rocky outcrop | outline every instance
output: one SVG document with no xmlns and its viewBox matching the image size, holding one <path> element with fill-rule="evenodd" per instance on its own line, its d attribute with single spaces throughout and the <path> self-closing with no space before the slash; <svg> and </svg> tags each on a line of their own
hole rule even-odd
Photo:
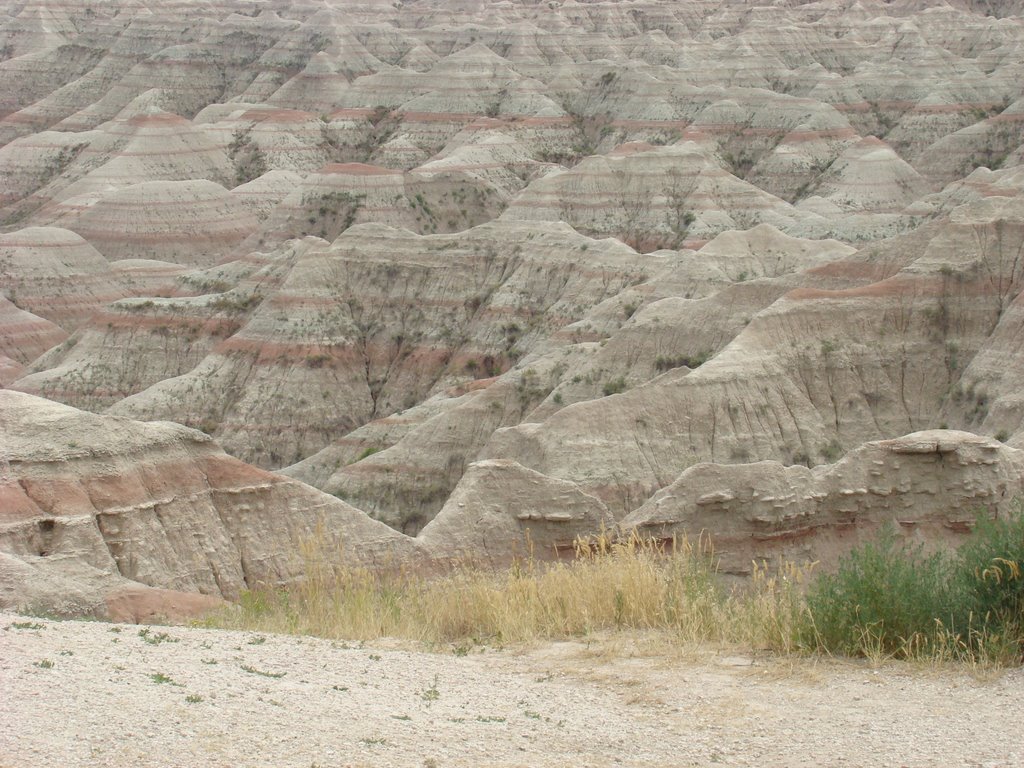
<svg viewBox="0 0 1024 768">
<path fill-rule="evenodd" d="M 831 461 L 856 444 L 944 424 L 975 430 L 989 414 L 987 389 L 964 377 L 971 360 L 998 338 L 992 334 L 1000 322 L 1013 322 L 1005 301 L 1019 292 L 1017 198 L 994 198 L 961 208 L 951 222 L 925 227 L 911 235 L 806 271 L 803 287 L 793 288 L 756 314 L 719 353 L 690 373 L 682 366 L 627 390 L 627 381 L 606 381 L 601 393 L 611 397 L 574 403 L 539 421 L 496 431 L 480 458 L 510 458 L 543 473 L 577 482 L 618 510 L 630 511 L 692 463 L 778 459 L 790 464 Z M 679 303 L 680 333 L 693 327 L 692 303 Z M 681 352 L 688 360 L 697 350 L 681 344 Z M 1012 418 L 1003 428 L 1010 436 L 1017 425 Z M 820 279 L 831 282 L 833 289 L 813 287 Z"/>
<path fill-rule="evenodd" d="M 41 355 L 48 349 L 68 339 L 68 334 L 59 327 L 41 317 L 21 309 L 0 295 L 0 386 L 6 386 L 19 377 L 24 371 L 27 364 Z"/>
<path fill-rule="evenodd" d="M 617 524 L 610 508 L 578 484 L 539 473 L 507 459 L 471 462 L 441 510 L 414 540 L 341 501 L 294 480 L 251 467 L 222 453 L 208 436 L 172 423 L 142 423 L 90 414 L 22 393 L 0 392 L 0 607 L 137 620 L 188 615 L 237 597 L 245 589 L 289 584 L 313 567 L 356 566 L 376 570 L 470 562 L 498 565 L 526 556 L 544 560 L 572 555 L 579 540 L 613 530 L 666 540 L 711 536 L 722 572 L 745 575 L 755 562 L 820 561 L 826 569 L 858 542 L 892 523 L 907 537 L 933 547 L 969 532 L 976 515 L 1006 513 L 1024 488 L 1024 454 L 997 441 L 962 432 L 930 431 L 862 445 L 837 463 L 812 469 L 769 462 L 730 465 L 700 464 L 689 468 Z"/>
<path fill-rule="evenodd" d="M 1024 453 L 991 439 L 964 432 L 933 430 L 861 445 L 837 463 L 810 468 L 769 461 L 729 465 L 705 463 L 692 466 L 615 525 L 607 507 L 577 485 L 535 472 L 509 460 L 486 460 L 471 464 L 446 505 L 418 538 L 435 558 L 461 557 L 500 564 L 525 554 L 543 559 L 572 553 L 579 542 L 608 530 L 621 539 L 634 535 L 667 543 L 711 543 L 718 571 L 732 575 L 749 575 L 755 566 L 775 567 L 784 560 L 798 564 L 817 563 L 820 569 L 831 570 L 852 547 L 877 537 L 883 528 L 894 530 L 901 538 L 932 550 L 961 543 L 979 515 L 1002 516 L 1016 510 L 1024 485 Z"/>
<path fill-rule="evenodd" d="M 811 468 L 768 462 L 737 465 L 700 464 L 690 468 L 620 522 L 620 529 L 663 540 L 711 538 L 719 568 L 725 573 L 748 574 L 755 563 L 773 565 L 781 558 L 800 563 L 818 561 L 826 570 L 836 565 L 840 556 L 859 543 L 872 538 L 885 526 L 893 526 L 904 538 L 935 548 L 947 542 L 956 543 L 971 529 L 977 516 L 1006 514 L 1014 509 L 1024 488 L 1024 454 L 997 441 L 967 433 L 935 430 L 862 445 L 837 463 Z"/>
<path fill-rule="evenodd" d="M 146 182 L 123 188 L 94 201 L 73 197 L 63 201 L 55 207 L 61 225 L 81 235 L 108 259 L 142 258 L 198 266 L 209 266 L 228 254 L 248 236 L 258 224 L 257 220 L 242 204 L 220 185 L 208 181 Z"/>
<path fill-rule="evenodd" d="M 577 541 L 612 528 L 615 521 L 601 501 L 582 492 L 574 484 L 546 477 L 510 461 L 490 460 L 471 464 L 459 484 L 437 516 L 425 527 L 417 539 L 435 559 L 458 561 L 480 561 L 496 564 L 508 562 L 515 557 L 545 559 L 574 554 Z"/>
<path fill-rule="evenodd" d="M 477 459 L 496 429 L 531 420 L 531 415 L 549 395 L 564 374 L 566 359 L 563 349 L 541 357 L 532 357 L 529 367 L 450 388 L 400 416 L 376 420 L 312 456 L 308 467 L 305 462 L 281 471 L 305 480 L 348 501 L 395 528 L 413 536 L 437 515 L 471 463 Z M 334 457 L 333 465 L 323 466 Z"/>
<path fill-rule="evenodd" d="M 286 583 L 305 573 L 304 555 L 321 550 L 350 564 L 383 567 L 407 563 L 416 553 L 410 540 L 341 501 L 292 480 L 259 470 L 226 455 L 204 434 L 170 423 L 141 423 L 90 414 L 19 392 L 0 392 L 0 605 L 75 614 L 116 615 L 166 603 L 175 612 L 180 604 L 206 605 L 176 593 L 195 593 L 213 598 L 236 598 L 245 588 Z"/>
<path fill-rule="evenodd" d="M 0 236 L 0 290 L 21 308 L 45 318 L 71 332 L 88 320 L 108 303 L 124 297 L 127 292 L 105 258 L 83 238 L 70 231 L 53 227 L 31 227 Z"/>
<path fill-rule="evenodd" d="M 188 373 L 212 350 L 242 327 L 262 300 L 264 294 L 279 286 L 301 254 L 324 243 L 309 237 L 272 254 L 254 252 L 221 267 L 192 271 L 163 262 L 127 261 L 113 263 L 112 277 L 129 289 L 151 297 L 116 301 L 96 312 L 68 341 L 37 358 L 13 388 L 97 412 L 158 382 Z M 211 429 L 210 423 L 202 422 L 192 426 Z"/>
<path fill-rule="evenodd" d="M 812 188 L 814 194 L 835 205 L 841 210 L 865 210 L 879 212 L 898 212 L 928 192 L 928 184 L 909 164 L 904 161 L 883 141 L 872 137 L 861 140 L 847 149 L 833 161 L 822 175 L 816 179 Z"/>
<path fill-rule="evenodd" d="M 399 229 L 377 225 L 354 226 L 328 247 L 313 248 L 301 254 L 279 288 L 268 292 L 241 330 L 215 347 L 194 369 L 179 377 L 162 381 L 112 406 L 111 412 L 138 418 L 177 419 L 194 426 L 211 424 L 216 435 L 234 455 L 273 468 L 296 462 L 323 448 L 334 437 L 403 409 L 448 386 L 503 373 L 553 331 L 581 317 L 588 308 L 643 278 L 644 265 L 630 248 L 613 241 L 595 243 L 560 224 L 547 224 L 543 229 L 515 223 L 493 223 L 456 235 L 424 237 Z"/>
<path fill-rule="evenodd" d="M 660 148 L 642 144 L 625 144 L 607 155 L 589 158 L 567 172 L 551 174 L 533 183 L 508 205 L 504 218 L 528 221 L 543 220 L 566 221 L 581 231 L 596 236 L 614 236 L 642 251 L 705 242 L 725 230 L 748 228 L 764 222 L 789 233 L 821 233 L 827 228 L 815 214 L 802 214 L 783 201 L 730 174 L 695 143 L 684 143 Z"/>
</svg>

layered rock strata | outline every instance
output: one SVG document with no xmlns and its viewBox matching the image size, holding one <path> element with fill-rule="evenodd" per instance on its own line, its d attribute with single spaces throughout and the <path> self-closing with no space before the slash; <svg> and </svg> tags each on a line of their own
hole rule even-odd
<svg viewBox="0 0 1024 768">
<path fill-rule="evenodd" d="M 107 615 L 122 603 L 170 601 L 171 608 L 186 599 L 152 590 L 235 599 L 244 589 L 288 583 L 306 572 L 302 552 L 324 551 L 332 558 L 343 549 L 346 564 L 385 567 L 406 564 L 414 554 L 410 540 L 341 501 L 299 483 L 246 465 L 226 455 L 204 434 L 170 423 L 141 423 L 90 414 L 22 393 L 0 390 L 0 604 L 74 614 Z"/>
</svg>

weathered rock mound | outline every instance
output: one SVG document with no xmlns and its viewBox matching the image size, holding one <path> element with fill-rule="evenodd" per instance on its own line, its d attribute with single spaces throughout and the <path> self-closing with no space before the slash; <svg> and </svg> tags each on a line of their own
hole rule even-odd
<svg viewBox="0 0 1024 768">
<path fill-rule="evenodd" d="M 630 518 L 693 465 L 832 462 L 863 443 L 948 425 L 1023 447 L 1024 171 L 1021 2 L 746 4 L 731 0 L 559 3 L 505 2 L 328 3 L 320 0 L 170 5 L 118 2 L 85 6 L 42 0 L 0 12 L 0 384 L 77 407 L 199 427 L 239 459 L 288 471 L 409 535 L 420 531 L 441 558 L 477 543 L 490 558 L 534 545 L 557 549 L 600 520 Z M 129 538 L 164 554 L 143 553 L 133 606 L 155 587 L 229 594 L 238 583 L 244 525 L 217 521 L 215 499 L 197 507 L 219 577 L 199 577 L 202 546 L 136 512 Z M 120 506 L 133 509 L 162 498 L 137 476 L 151 456 L 142 448 L 108 464 L 129 479 Z M 154 455 L 185 455 L 184 466 L 230 461 L 195 433 L 183 431 Z M 244 488 L 264 482 L 304 510 L 331 501 L 232 463 Z M 68 455 L 34 468 L 92 478 L 88 456 Z M 214 474 L 183 474 L 184 496 L 198 496 Z M 289 521 L 265 546 L 283 552 L 296 537 Z M 580 516 L 559 523 L 544 505 L 578 508 Z"/>
<path fill-rule="evenodd" d="M 294 481 L 249 466 L 224 454 L 206 435 L 172 423 L 142 423 L 90 414 L 22 393 L 0 390 L 0 605 L 9 608 L 34 608 L 61 613 L 107 615 L 115 605 L 122 612 L 139 603 L 160 604 L 164 598 L 153 590 L 194 593 L 215 598 L 237 598 L 244 588 L 285 583 L 301 576 L 305 568 L 301 554 L 303 546 L 322 546 L 332 553 L 344 548 L 346 562 L 381 567 L 406 562 L 415 550 L 409 539 L 338 500 Z M 188 600 L 170 595 L 169 611 Z"/>
<path fill-rule="evenodd" d="M 904 537 L 933 546 L 962 538 L 980 514 L 1006 514 L 1024 489 L 1024 453 L 991 439 L 956 431 L 932 430 L 865 444 L 835 464 L 816 467 L 784 466 L 774 461 L 737 465 L 701 464 L 691 467 L 619 523 L 622 530 L 662 539 L 711 537 L 723 572 L 747 574 L 756 562 L 774 563 L 781 557 L 798 561 L 819 561 L 827 568 L 836 565 L 839 556 L 863 540 L 874 537 L 883 526 L 895 525 Z"/>
<path fill-rule="evenodd" d="M 584 493 L 574 484 L 544 476 L 510 461 L 493 460 L 472 463 L 444 507 L 418 537 L 434 557 L 502 562 L 513 557 L 548 557 L 573 553 L 576 541 L 613 527 L 614 519 L 600 500 Z"/>
</svg>

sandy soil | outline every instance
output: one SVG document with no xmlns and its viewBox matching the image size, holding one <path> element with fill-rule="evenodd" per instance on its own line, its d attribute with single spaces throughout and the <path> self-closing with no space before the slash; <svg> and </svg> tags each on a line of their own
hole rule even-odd
<svg viewBox="0 0 1024 768">
<path fill-rule="evenodd" d="M 436 654 L 397 649 L 382 643 L 359 645 L 303 638 L 168 627 L 148 628 L 92 622 L 57 622 L 0 613 L 0 766 L 503 766 L 1024 766 L 1024 669 L 980 679 L 964 672 L 892 664 L 877 668 L 852 662 L 787 660 L 708 653 L 682 655 L 649 638 L 548 644 L 524 651 L 471 649 Z"/>
</svg>

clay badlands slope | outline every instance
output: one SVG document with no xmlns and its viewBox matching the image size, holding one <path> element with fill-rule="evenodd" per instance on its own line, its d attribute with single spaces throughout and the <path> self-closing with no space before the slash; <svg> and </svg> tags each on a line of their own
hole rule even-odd
<svg viewBox="0 0 1024 768">
<path fill-rule="evenodd" d="M 572 2 L 208 2 L 91 4 L 87 2 L 6 2 L 0 23 L 0 420 L 0 604 L 129 615 L 197 608 L 195 594 L 233 599 L 243 587 L 301 576 L 298 548 L 320 523 L 362 563 L 426 562 L 467 552 L 505 560 L 532 540 L 547 555 L 603 525 L 637 526 L 661 536 L 712 529 L 722 542 L 725 568 L 742 573 L 755 556 L 829 557 L 893 518 L 911 535 L 933 540 L 960 535 L 978 506 L 1005 509 L 1021 486 L 1024 361 L 1017 342 L 1024 330 L 1024 22 L 1021 3 L 906 3 Z"/>
</svg>

